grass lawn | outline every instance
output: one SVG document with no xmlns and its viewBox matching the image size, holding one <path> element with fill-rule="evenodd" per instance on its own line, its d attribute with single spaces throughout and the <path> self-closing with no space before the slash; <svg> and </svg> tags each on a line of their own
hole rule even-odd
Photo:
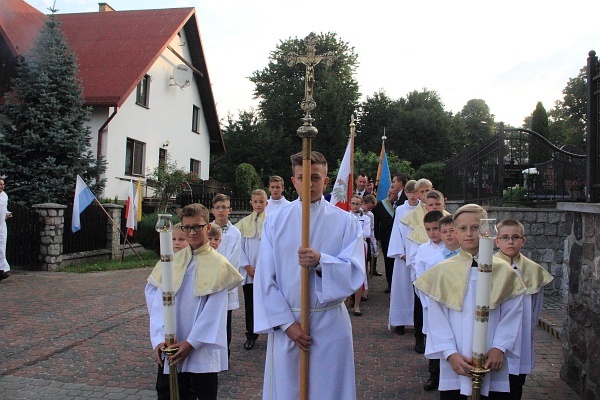
<svg viewBox="0 0 600 400">
<path fill-rule="evenodd" d="M 117 260 L 106 260 L 77 265 L 67 266 L 60 268 L 60 272 L 67 272 L 84 273 L 104 271 L 128 269 L 148 267 L 154 267 L 159 260 L 159 256 L 153 251 L 143 251 L 138 253 L 142 259 L 141 261 L 134 253 L 133 255 L 124 257 L 123 261 Z"/>
</svg>

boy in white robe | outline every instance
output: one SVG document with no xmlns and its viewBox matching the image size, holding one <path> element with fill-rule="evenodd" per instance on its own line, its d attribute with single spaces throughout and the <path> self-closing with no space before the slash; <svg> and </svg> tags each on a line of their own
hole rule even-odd
<svg viewBox="0 0 600 400">
<path fill-rule="evenodd" d="M 519 221 L 512 219 L 506 219 L 497 224 L 498 234 L 495 242 L 500 251 L 495 255 L 509 263 L 521 277 L 526 287 L 524 298 L 521 339 L 521 354 L 519 358 L 512 358 L 508 359 L 510 390 L 509 400 L 520 400 L 522 396 L 522 388 L 526 379 L 526 375 L 530 373 L 535 366 L 534 335 L 543 305 L 543 287 L 552 281 L 553 277 L 543 267 L 521 254 L 521 250 L 526 242 L 524 227 Z"/>
<path fill-rule="evenodd" d="M 435 249 L 429 249 L 430 251 L 425 251 L 425 245 L 420 246 L 419 252 L 420 254 L 423 247 L 423 258 L 418 257 L 416 272 L 418 278 L 426 271 L 438 263 L 459 253 L 459 245 L 458 240 L 453 233 L 453 219 L 451 215 L 443 216 L 438 222 L 439 232 L 442 246 L 435 251 L 431 251 Z M 440 366 L 440 359 L 429 358 L 428 369 L 430 375 L 423 387 L 425 391 L 437 390 L 439 382 Z M 418 292 L 423 308 L 423 334 L 428 335 L 428 308 L 427 297 L 423 295 L 419 290 Z M 429 213 L 437 213 L 440 211 L 432 211 Z M 426 349 L 429 342 L 430 341 L 426 341 Z"/>
<path fill-rule="evenodd" d="M 277 209 L 290 202 L 283 196 L 284 186 L 284 180 L 280 176 L 274 175 L 269 178 L 269 187 L 268 189 L 270 194 L 265 211 L 266 215 L 269 215 Z"/>
<path fill-rule="evenodd" d="M 259 260 L 254 281 L 255 299 L 255 326 L 256 332 L 269 334 L 264 376 L 263 399 L 299 399 L 299 360 L 301 351 L 309 351 L 309 383 L 308 394 L 311 399 L 339 399 L 350 400 L 356 397 L 352 331 L 348 312 L 343 302 L 363 284 L 365 273 L 363 242 L 358 220 L 348 213 L 324 200 L 322 195 L 328 181 L 326 160 L 319 152 L 311 152 L 311 176 L 302 177 L 302 154 L 292 155 L 293 184 L 300 194 L 303 179 L 311 179 L 310 200 L 310 248 L 301 247 L 302 201 L 298 199 L 286 205 L 266 220 L 264 227 Z M 309 268 L 310 305 L 310 336 L 303 332 L 299 323 L 301 274 L 302 268 Z"/>
<path fill-rule="evenodd" d="M 178 349 L 176 353 L 164 358 L 165 338 L 163 316 L 162 278 L 161 263 L 157 264 L 149 278 L 145 293 L 150 320 L 150 336 L 156 361 L 159 366 L 156 388 L 159 399 L 169 399 L 169 364 L 177 366 L 180 399 L 194 399 L 201 395 L 203 399 L 216 399 L 218 390 L 218 377 L 217 373 L 228 368 L 226 348 L 226 320 L 229 289 L 238 285 L 242 278 L 238 271 L 226 259 L 211 248 L 207 239 L 207 234 L 210 228 L 208 210 L 199 203 L 185 206 L 181 214 L 181 230 L 186 233 L 189 246 L 175 254 L 173 260 L 174 281 L 175 285 L 176 343 L 171 346 Z"/>
<path fill-rule="evenodd" d="M 244 296 L 245 311 L 246 339 L 243 347 L 247 350 L 252 350 L 259 335 L 254 332 L 254 315 L 253 284 L 256 267 L 259 255 L 263 224 L 266 218 L 265 208 L 267 205 L 267 196 L 265 191 L 261 189 L 255 189 L 251 195 L 251 204 L 253 209 L 252 213 L 238 222 L 235 227 L 239 229 L 241 236 L 240 259 L 239 270 L 244 278 L 242 285 Z"/>
<path fill-rule="evenodd" d="M 408 235 L 410 234 L 411 228 L 400 222 L 404 217 L 414 210 L 421 207 L 416 188 L 417 181 L 411 179 L 405 186 L 404 191 L 407 197 L 405 203 L 395 209 L 394 219 L 387 256 L 394 259 L 394 264 L 390 297 L 389 323 L 388 328 L 395 327 L 396 333 L 405 334 L 405 325 L 411 325 L 413 321 L 414 298 L 412 286 L 411 271 L 406 265 L 406 248 Z"/>
<path fill-rule="evenodd" d="M 479 228 L 480 220 L 488 215 L 483 208 L 474 204 L 468 204 L 458 209 L 454 217 L 455 233 L 461 245 L 461 253 L 438 264 L 424 273 L 413 284 L 428 297 L 429 341 L 425 355 L 429 358 L 440 358 L 440 378 L 439 387 L 441 400 L 456 399 L 463 399 L 472 394 L 471 370 L 474 366 L 473 357 L 473 339 L 477 274 L 477 256 L 479 249 Z M 518 357 L 520 349 L 518 338 L 522 319 L 524 285 L 519 277 L 507 263 L 494 257 L 492 271 L 492 283 L 488 324 L 487 351 L 485 356 L 484 367 L 491 370 L 483 379 L 481 394 L 493 398 L 503 398 L 502 392 L 509 392 L 508 368 L 505 357 Z"/>
<path fill-rule="evenodd" d="M 216 217 L 212 223 L 220 228 L 222 232 L 221 241 L 218 246 L 217 251 L 226 258 L 234 266 L 238 267 L 240 263 L 241 233 L 229 220 L 229 216 L 232 211 L 230 204 L 230 197 L 224 194 L 219 194 L 213 196 L 211 213 Z M 227 331 L 228 357 L 230 354 L 230 345 L 232 338 L 232 311 L 240 307 L 239 301 L 238 286 L 229 291 L 228 296 Z"/>
</svg>

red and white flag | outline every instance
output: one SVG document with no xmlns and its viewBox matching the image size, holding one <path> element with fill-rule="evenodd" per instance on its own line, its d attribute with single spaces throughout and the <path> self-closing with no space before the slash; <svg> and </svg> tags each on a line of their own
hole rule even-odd
<svg viewBox="0 0 600 400">
<path fill-rule="evenodd" d="M 138 198 L 139 194 L 137 189 L 135 195 L 133 188 L 133 181 L 131 181 L 129 188 L 128 198 L 127 199 L 125 213 L 126 218 L 127 236 L 133 236 L 134 232 L 137 228 L 138 212 Z"/>
<path fill-rule="evenodd" d="M 351 142 L 349 139 L 338 173 L 331 195 L 331 203 L 344 210 L 349 211 L 350 209 L 350 202 L 353 192 L 353 177 L 351 167 L 351 159 L 352 155 Z"/>
</svg>

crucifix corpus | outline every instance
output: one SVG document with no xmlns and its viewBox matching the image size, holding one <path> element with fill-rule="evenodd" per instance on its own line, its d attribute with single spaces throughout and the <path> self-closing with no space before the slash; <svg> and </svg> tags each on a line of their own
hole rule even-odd
<svg viewBox="0 0 600 400">
<path fill-rule="evenodd" d="M 311 116 L 311 112 L 317 106 L 313 98 L 314 72 L 314 67 L 322 61 L 328 66 L 332 65 L 336 58 L 332 51 L 321 55 L 316 55 L 317 38 L 313 32 L 305 39 L 306 49 L 306 55 L 301 56 L 294 52 L 288 53 L 286 57 L 287 66 L 292 67 L 299 63 L 304 64 L 306 68 L 305 85 L 305 96 L 301 104 L 301 108 L 305 113 L 302 126 L 296 132 L 302 139 L 302 156 L 303 160 L 302 167 L 302 191 L 301 195 L 302 203 L 302 248 L 310 248 L 310 188 L 312 139 L 319 131 L 311 124 L 315 121 Z M 309 268 L 302 268 L 301 275 L 301 308 L 300 323 L 302 330 L 310 336 L 309 315 Z M 308 351 L 300 351 L 300 400 L 308 400 L 308 387 L 309 355 Z"/>
</svg>

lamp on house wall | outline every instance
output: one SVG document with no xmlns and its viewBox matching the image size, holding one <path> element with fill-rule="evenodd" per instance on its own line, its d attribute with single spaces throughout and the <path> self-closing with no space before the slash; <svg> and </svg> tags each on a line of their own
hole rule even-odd
<svg viewBox="0 0 600 400">
<path fill-rule="evenodd" d="M 165 148 L 169 146 L 170 142 L 171 141 L 167 140 L 163 142 L 162 147 Z"/>
</svg>

